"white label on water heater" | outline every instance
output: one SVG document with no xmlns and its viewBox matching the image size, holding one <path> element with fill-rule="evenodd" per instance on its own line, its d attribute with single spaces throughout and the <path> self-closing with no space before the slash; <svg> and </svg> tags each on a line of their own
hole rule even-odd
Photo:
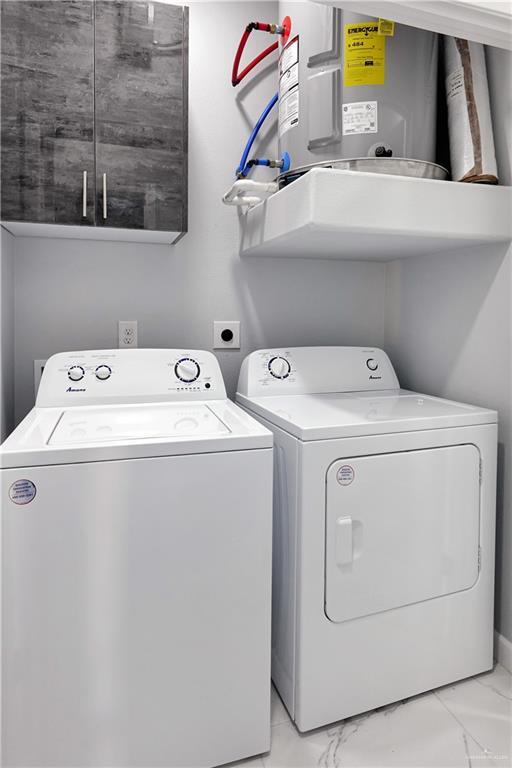
<svg viewBox="0 0 512 768">
<path fill-rule="evenodd" d="M 298 86 L 293 89 L 288 91 L 279 101 L 279 119 L 278 132 L 280 136 L 298 124 L 299 120 L 299 90 Z"/>
<path fill-rule="evenodd" d="M 295 126 L 299 124 L 299 66 L 298 62 L 299 56 L 299 39 L 297 35 L 282 51 L 280 58 L 279 101 L 279 110 L 278 133 L 279 137 Z"/>
<path fill-rule="evenodd" d="M 342 129 L 343 135 L 366 134 L 377 133 L 378 129 L 377 115 L 378 109 L 376 101 L 345 103 L 342 106 Z"/>
<path fill-rule="evenodd" d="M 297 85 L 299 81 L 298 72 L 298 62 L 291 67 L 281 76 L 279 84 L 279 89 L 280 99 L 288 91 Z"/>
<path fill-rule="evenodd" d="M 282 52 L 280 58 L 280 74 L 284 73 L 291 67 L 299 61 L 299 39 L 297 35 L 293 40 L 289 42 Z"/>
</svg>

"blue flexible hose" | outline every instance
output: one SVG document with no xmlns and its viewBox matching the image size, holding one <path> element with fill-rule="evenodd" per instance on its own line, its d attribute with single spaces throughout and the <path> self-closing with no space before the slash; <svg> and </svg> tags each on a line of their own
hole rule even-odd
<svg viewBox="0 0 512 768">
<path fill-rule="evenodd" d="M 276 93 L 269 102 L 260 116 L 253 129 L 244 150 L 238 167 L 236 171 L 236 175 L 245 175 L 246 165 L 249 154 L 253 144 L 260 130 L 268 115 L 277 102 L 278 100 L 278 94 Z"/>
</svg>

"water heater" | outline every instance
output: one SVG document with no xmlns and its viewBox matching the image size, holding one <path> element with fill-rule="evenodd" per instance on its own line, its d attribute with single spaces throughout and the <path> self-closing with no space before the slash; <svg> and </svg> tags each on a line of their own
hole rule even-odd
<svg viewBox="0 0 512 768">
<path fill-rule="evenodd" d="M 288 152 L 291 168 L 280 176 L 280 184 L 284 185 L 315 165 L 443 179 L 447 176 L 446 170 L 435 164 L 438 39 L 435 33 L 314 3 L 279 2 L 279 17 L 290 16 L 293 22 L 290 38 L 280 52 L 279 69 L 279 158 Z"/>
</svg>

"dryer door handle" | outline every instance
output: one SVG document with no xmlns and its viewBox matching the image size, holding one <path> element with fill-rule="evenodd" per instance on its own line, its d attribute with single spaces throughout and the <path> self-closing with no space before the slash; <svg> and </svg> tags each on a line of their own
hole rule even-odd
<svg viewBox="0 0 512 768">
<path fill-rule="evenodd" d="M 353 522 L 351 516 L 344 516 L 338 518 L 336 522 L 336 532 L 335 555 L 337 565 L 342 566 L 352 563 L 353 559 Z"/>
</svg>

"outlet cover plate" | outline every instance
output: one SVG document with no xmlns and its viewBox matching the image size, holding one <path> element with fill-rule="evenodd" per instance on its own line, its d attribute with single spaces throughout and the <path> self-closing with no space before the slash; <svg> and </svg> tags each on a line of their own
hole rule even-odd
<svg viewBox="0 0 512 768">
<path fill-rule="evenodd" d="M 240 321 L 236 320 L 231 320 L 227 321 L 214 321 L 213 326 L 213 349 L 240 349 Z M 225 341 L 223 340 L 222 335 L 223 331 L 230 331 L 233 335 L 231 340 Z"/>
<path fill-rule="evenodd" d="M 118 323 L 118 348 L 136 348 L 138 345 L 138 329 L 137 320 L 120 320 Z"/>
</svg>

